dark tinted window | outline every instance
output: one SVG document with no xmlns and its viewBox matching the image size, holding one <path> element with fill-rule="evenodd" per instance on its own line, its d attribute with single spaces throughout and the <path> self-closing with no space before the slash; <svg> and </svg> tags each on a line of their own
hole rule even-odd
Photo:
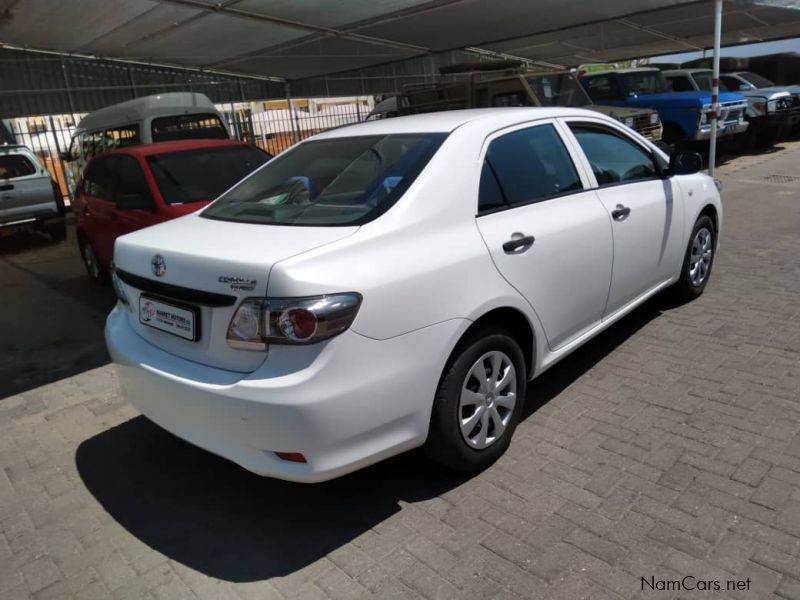
<svg viewBox="0 0 800 600">
<path fill-rule="evenodd" d="M 629 182 L 657 177 L 657 171 L 651 155 L 635 143 L 623 138 L 621 135 L 602 128 L 580 125 L 569 125 L 588 159 L 599 185 L 605 185 Z"/>
<path fill-rule="evenodd" d="M 613 76 L 607 75 L 597 75 L 599 76 L 585 77 L 581 82 L 591 99 L 596 101 L 617 99 L 620 96 L 617 84 Z"/>
<path fill-rule="evenodd" d="M 111 167 L 114 171 L 116 176 L 115 195 L 115 199 L 128 195 L 134 195 L 139 196 L 148 200 L 155 206 L 149 187 L 146 181 L 144 173 L 138 161 L 133 156 L 117 155 Z"/>
<path fill-rule="evenodd" d="M 205 217 L 234 221 L 284 225 L 347 225 L 363 223 L 373 219 L 389 208 L 408 188 L 429 161 L 446 137 L 444 133 L 377 135 L 316 140 L 302 143 L 272 160 L 251 177 L 232 189 L 202 213 Z"/>
<path fill-rule="evenodd" d="M 107 158 L 100 158 L 92 162 L 88 167 L 85 174 L 83 186 L 83 192 L 88 195 L 97 198 L 113 201 L 113 182 L 114 176 L 110 164 L 111 160 L 115 157 L 109 157 Z"/>
<path fill-rule="evenodd" d="M 153 119 L 151 124 L 152 138 L 153 142 L 183 139 L 229 139 L 229 134 L 216 114 L 187 114 Z"/>
<path fill-rule="evenodd" d="M 552 125 L 547 124 L 516 131 L 498 138 L 491 142 L 485 160 L 490 164 L 496 175 L 504 196 L 509 204 L 528 203 L 582 188 L 576 169 L 560 137 Z"/>
<path fill-rule="evenodd" d="M 739 91 L 742 86 L 744 86 L 744 89 L 749 89 L 750 85 L 732 76 L 720 75 L 720 82 L 721 86 L 724 85 L 725 89 L 732 91 Z"/>
<path fill-rule="evenodd" d="M 706 91 L 712 91 L 712 72 L 696 72 L 692 74 L 693 79 L 699 90 Z M 720 84 L 720 91 L 725 89 L 724 85 Z"/>
<path fill-rule="evenodd" d="M 106 130 L 104 133 L 105 138 L 104 142 L 107 149 L 125 147 L 135 145 L 140 142 L 139 135 L 139 127 L 137 123 Z"/>
<path fill-rule="evenodd" d="M 479 189 L 479 212 L 491 210 L 499 207 L 506 206 L 506 202 L 496 177 L 488 161 L 484 161 L 484 165 L 481 174 Z"/>
<path fill-rule="evenodd" d="M 492 95 L 492 106 L 497 107 L 516 107 L 529 106 L 530 102 L 526 93 L 522 91 L 512 92 Z"/>
<path fill-rule="evenodd" d="M 542 106 L 558 106 L 583 107 L 590 103 L 584 90 L 571 73 L 555 73 L 551 74 L 530 76 L 526 78 Z"/>
<path fill-rule="evenodd" d="M 772 81 L 756 73 L 750 72 L 745 72 L 739 75 L 757 88 L 771 87 L 775 85 Z"/>
<path fill-rule="evenodd" d="M 27 176 L 36 173 L 36 167 L 26 156 L 15 154 L 0 154 L 0 179 L 9 179 Z"/>
<path fill-rule="evenodd" d="M 164 201 L 170 204 L 177 204 L 213 200 L 267 161 L 271 156 L 253 146 L 238 145 L 207 148 L 153 155 L 147 159 Z"/>
<path fill-rule="evenodd" d="M 636 71 L 623 74 L 627 95 L 637 95 L 661 93 L 670 91 L 670 88 L 662 72 L 657 70 L 651 71 Z"/>
<path fill-rule="evenodd" d="M 668 77 L 668 80 L 671 85 L 673 91 L 681 92 L 682 91 L 694 91 L 694 87 L 691 81 L 688 76 L 682 75 Z"/>
</svg>

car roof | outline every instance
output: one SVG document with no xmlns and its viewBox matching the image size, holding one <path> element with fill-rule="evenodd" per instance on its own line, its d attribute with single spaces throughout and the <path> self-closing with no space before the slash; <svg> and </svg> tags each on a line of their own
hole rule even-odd
<svg viewBox="0 0 800 600">
<path fill-rule="evenodd" d="M 529 120 L 571 116 L 601 116 L 599 112 L 576 108 L 556 107 L 506 107 L 456 110 L 411 115 L 365 122 L 341 127 L 323 132 L 314 136 L 314 140 L 354 136 L 378 135 L 412 133 L 449 133 L 468 123 L 476 123 L 484 120 L 500 127 Z"/>
<path fill-rule="evenodd" d="M 123 123 L 140 121 L 149 117 L 162 117 L 178 115 L 216 113 L 216 108 L 206 95 L 192 92 L 168 92 L 133 99 L 113 105 L 98 109 L 86 115 L 78 124 L 76 131 L 93 130 L 99 128 L 118 126 Z"/>
<path fill-rule="evenodd" d="M 97 156 L 105 156 L 115 154 L 131 154 L 144 157 L 166 153 L 185 151 L 196 149 L 229 146 L 245 146 L 250 145 L 243 141 L 226 139 L 190 139 L 186 140 L 177 140 L 138 145 L 119 148 L 105 152 Z"/>
<path fill-rule="evenodd" d="M 31 151 L 25 145 L 21 144 L 0 144 L 0 152 L 17 152 L 21 150 Z"/>
<path fill-rule="evenodd" d="M 675 74 L 690 73 L 690 74 L 703 72 L 707 72 L 711 73 L 713 70 L 706 68 L 680 68 L 678 69 L 671 69 L 662 71 L 665 75 L 670 74 Z"/>
</svg>

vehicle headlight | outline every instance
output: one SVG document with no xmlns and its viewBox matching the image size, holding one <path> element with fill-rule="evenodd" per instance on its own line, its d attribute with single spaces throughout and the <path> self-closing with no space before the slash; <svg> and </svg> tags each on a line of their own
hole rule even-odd
<svg viewBox="0 0 800 600">
<path fill-rule="evenodd" d="M 627 117 L 623 119 L 623 123 L 630 128 L 633 128 L 634 126 L 635 121 L 633 117 Z"/>
<path fill-rule="evenodd" d="M 246 298 L 239 306 L 229 324 L 227 335 L 228 344 L 234 348 L 250 350 L 265 350 L 270 343 L 285 344 L 306 344 L 318 342 L 336 336 L 349 328 L 355 318 L 361 303 L 361 295 L 356 293 L 342 293 L 329 295 L 295 298 Z"/>
<path fill-rule="evenodd" d="M 658 123 L 659 119 L 658 113 L 654 111 L 650 116 L 649 120 L 650 124 L 654 125 Z"/>
<path fill-rule="evenodd" d="M 764 100 L 758 100 L 760 101 L 755 101 L 751 103 L 751 107 L 757 115 L 762 115 L 766 112 L 767 104 Z"/>
</svg>

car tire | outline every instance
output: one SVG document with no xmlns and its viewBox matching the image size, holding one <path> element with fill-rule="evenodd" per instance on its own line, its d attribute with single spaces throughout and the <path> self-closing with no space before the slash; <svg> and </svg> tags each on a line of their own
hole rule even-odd
<svg viewBox="0 0 800 600">
<path fill-rule="evenodd" d="M 109 283 L 110 279 L 108 271 L 102 267 L 98 260 L 96 252 L 91 243 L 87 240 L 80 238 L 79 244 L 81 256 L 90 279 L 95 283 L 99 285 L 105 285 Z"/>
<path fill-rule="evenodd" d="M 66 223 L 62 222 L 46 226 L 46 230 L 48 234 L 54 242 L 60 242 L 66 240 L 67 236 L 67 228 Z"/>
<path fill-rule="evenodd" d="M 707 215 L 701 215 L 696 222 L 689 239 L 679 278 L 672 290 L 677 300 L 684 302 L 691 301 L 702 294 L 709 280 L 715 257 L 716 247 L 716 231 L 712 221 Z"/>
<path fill-rule="evenodd" d="M 527 376 L 525 359 L 518 343 L 505 331 L 496 327 L 480 327 L 466 336 L 457 346 L 446 365 L 435 396 L 428 437 L 423 449 L 429 458 L 449 468 L 464 472 L 479 472 L 490 466 L 506 451 L 521 416 L 525 399 Z M 497 376 L 504 373 L 503 379 L 498 383 Z"/>
</svg>

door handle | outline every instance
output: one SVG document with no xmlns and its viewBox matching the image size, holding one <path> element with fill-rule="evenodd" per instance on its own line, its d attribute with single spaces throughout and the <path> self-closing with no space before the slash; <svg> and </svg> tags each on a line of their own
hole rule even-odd
<svg viewBox="0 0 800 600">
<path fill-rule="evenodd" d="M 628 207 L 626 207 L 621 204 L 617 204 L 616 208 L 611 213 L 613 219 L 617 221 L 621 221 L 626 220 L 632 210 Z"/>
<path fill-rule="evenodd" d="M 535 240 L 534 236 L 523 236 L 521 237 L 517 237 L 505 242 L 502 247 L 505 253 L 510 254 L 516 254 L 524 252 L 532 246 Z M 514 234 L 518 236 L 522 234 Z"/>
</svg>

